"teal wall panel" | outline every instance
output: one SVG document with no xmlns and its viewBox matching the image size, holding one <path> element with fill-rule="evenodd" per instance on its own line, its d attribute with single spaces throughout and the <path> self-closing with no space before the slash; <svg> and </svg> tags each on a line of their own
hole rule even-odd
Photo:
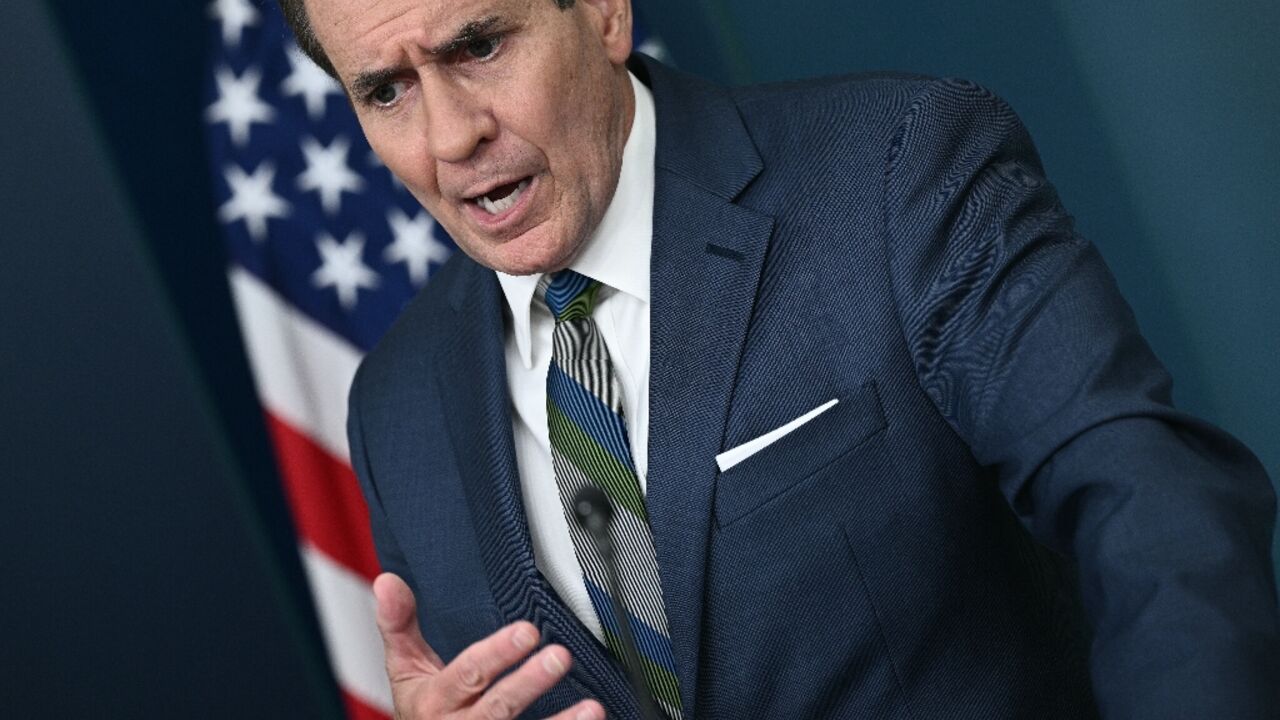
<svg viewBox="0 0 1280 720">
<path fill-rule="evenodd" d="M 185 117 L 180 88 L 198 90 L 203 58 L 180 33 L 182 22 L 159 23 L 155 15 L 167 11 L 203 28 L 204 4 L 162 3 L 131 15 L 114 4 L 0 2 L 0 66 L 10 71 L 0 93 L 0 215 L 5 231 L 0 240 L 0 472 L 6 494 L 0 506 L 0 668 L 0 714 L 7 718 L 336 718 L 344 716 L 309 604 L 303 606 L 282 561 L 298 562 L 292 531 L 272 532 L 262 521 L 261 493 L 248 485 L 245 460 L 219 412 L 229 394 L 253 395 L 236 336 L 225 344 L 220 365 L 240 368 L 241 387 L 211 387 L 199 366 L 168 280 L 190 293 L 219 282 L 222 295 L 201 300 L 203 328 L 231 319 L 221 257 L 200 243 L 214 228 L 200 142 L 200 105 Z M 169 278 L 152 241 L 189 264 L 206 257 L 208 280 Z M 143 140 L 124 145 L 97 103 L 108 106 Z M 263 433 L 260 408 L 254 403 L 242 433 Z M 143 176 L 155 187 L 139 191 Z M 169 225 L 154 221 L 171 212 Z M 58 26 L 59 8 L 69 23 Z"/>
</svg>

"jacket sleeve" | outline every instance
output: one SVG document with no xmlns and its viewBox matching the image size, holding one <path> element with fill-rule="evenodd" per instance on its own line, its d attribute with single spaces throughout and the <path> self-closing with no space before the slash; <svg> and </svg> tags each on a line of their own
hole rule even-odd
<svg viewBox="0 0 1280 720">
<path fill-rule="evenodd" d="M 1280 635 L 1270 547 L 1275 516 L 1274 492 L 1259 462 L 1245 447 L 1220 430 L 1172 407 L 1170 378 L 1142 337 L 1097 249 L 1077 235 L 1044 172 L 1025 128 L 1005 103 L 978 86 L 945 79 L 928 85 L 905 111 L 886 156 L 883 216 L 895 301 L 921 385 L 992 477 L 1025 527 L 1041 542 L 1077 561 L 1083 602 L 1093 628 L 1091 674 L 1099 707 L 1106 718 L 1273 718 L 1280 709 Z"/>
<path fill-rule="evenodd" d="M 352 466 L 357 477 L 369 511 L 371 529 L 378 561 L 382 570 L 396 574 L 412 585 L 408 565 L 390 529 L 374 480 L 364 441 L 361 413 L 361 381 L 362 373 L 358 371 L 349 394 L 347 430 Z"/>
</svg>

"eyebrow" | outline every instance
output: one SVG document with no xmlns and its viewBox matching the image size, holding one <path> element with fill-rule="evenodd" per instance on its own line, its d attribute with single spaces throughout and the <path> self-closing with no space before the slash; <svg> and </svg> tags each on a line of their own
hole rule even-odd
<svg viewBox="0 0 1280 720">
<path fill-rule="evenodd" d="M 450 39 L 438 45 L 424 50 L 429 56 L 438 57 L 451 55 L 470 43 L 483 37 L 502 22 L 498 16 L 489 16 L 480 19 L 468 21 L 459 28 Z M 403 71 L 398 68 L 384 68 L 358 73 L 351 82 L 351 94 L 356 97 L 362 97 L 398 76 Z"/>
</svg>

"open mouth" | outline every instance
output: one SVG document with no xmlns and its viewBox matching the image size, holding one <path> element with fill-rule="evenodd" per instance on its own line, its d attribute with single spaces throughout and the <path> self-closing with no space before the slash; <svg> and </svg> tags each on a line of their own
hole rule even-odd
<svg viewBox="0 0 1280 720">
<path fill-rule="evenodd" d="M 470 200 L 490 215 L 495 216 L 500 215 L 514 207 L 524 192 L 530 186 L 531 178 L 527 177 L 518 181 L 497 186 L 484 194 Z"/>
</svg>

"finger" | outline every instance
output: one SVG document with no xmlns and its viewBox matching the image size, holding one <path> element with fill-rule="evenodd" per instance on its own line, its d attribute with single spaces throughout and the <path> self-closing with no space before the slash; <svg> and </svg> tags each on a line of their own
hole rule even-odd
<svg viewBox="0 0 1280 720">
<path fill-rule="evenodd" d="M 374 580 L 373 590 L 377 603 L 377 624 L 383 640 L 387 674 L 393 684 L 417 677 L 432 675 L 443 669 L 443 662 L 421 635 L 416 610 L 416 604 L 411 590 L 401 578 L 391 573 L 383 573 Z"/>
<path fill-rule="evenodd" d="M 606 716 L 604 709 L 596 700 L 584 700 L 559 713 L 545 720 L 604 720 Z"/>
<path fill-rule="evenodd" d="M 439 697 L 446 708 L 456 708 L 471 704 L 474 699 L 481 695 L 498 676 L 530 653 L 539 641 L 538 631 L 531 623 L 522 621 L 509 625 L 468 647 L 443 669 L 433 681 L 433 693 Z"/>
<path fill-rule="evenodd" d="M 572 661 L 570 653 L 563 646 L 553 645 L 544 648 L 526 661 L 515 671 L 504 677 L 487 690 L 475 705 L 472 714 L 485 720 L 505 720 L 516 716 L 555 685 L 567 673 Z"/>
</svg>

